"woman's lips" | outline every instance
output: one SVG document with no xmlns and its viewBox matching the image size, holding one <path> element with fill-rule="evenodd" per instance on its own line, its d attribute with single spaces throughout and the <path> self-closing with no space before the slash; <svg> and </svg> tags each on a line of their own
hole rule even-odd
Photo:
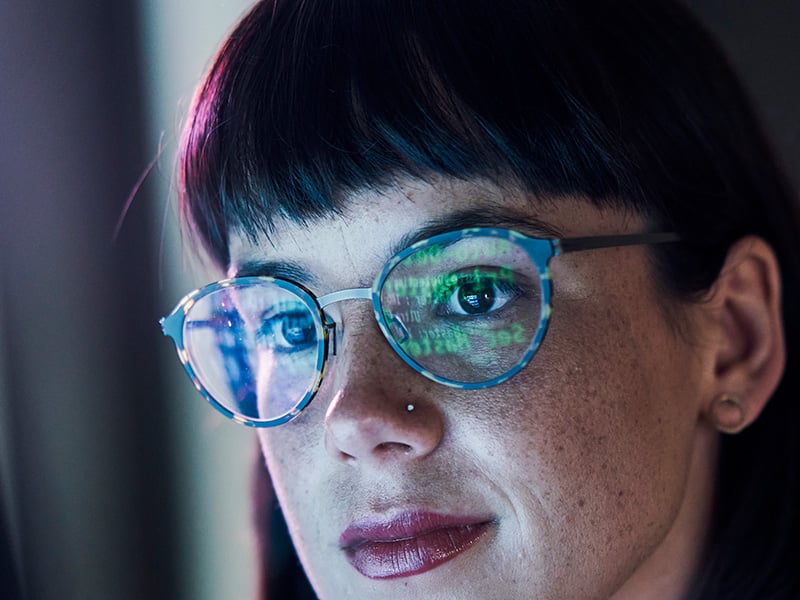
<svg viewBox="0 0 800 600">
<path fill-rule="evenodd" d="M 489 528 L 492 520 L 483 518 L 454 516 L 423 512 L 405 512 L 390 520 L 384 521 L 366 519 L 354 522 L 341 534 L 339 542 L 352 566 L 363 575 L 375 579 L 403 577 L 422 573 L 443 564 L 474 545 Z"/>
</svg>

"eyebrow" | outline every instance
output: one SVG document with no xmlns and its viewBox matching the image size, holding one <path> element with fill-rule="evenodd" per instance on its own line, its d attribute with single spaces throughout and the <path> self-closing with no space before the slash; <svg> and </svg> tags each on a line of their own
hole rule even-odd
<svg viewBox="0 0 800 600">
<path fill-rule="evenodd" d="M 235 270 L 228 275 L 232 277 L 269 276 L 288 280 L 308 286 L 312 285 L 316 282 L 316 278 L 297 264 L 283 261 L 253 259 L 247 260 L 236 266 Z"/>
<path fill-rule="evenodd" d="M 531 237 L 552 238 L 561 238 L 561 234 L 555 227 L 533 216 L 504 208 L 487 206 L 473 209 L 458 211 L 424 222 L 421 226 L 401 236 L 391 247 L 387 259 L 415 243 L 443 233 L 477 227 L 496 227 L 513 229 Z M 317 278 L 298 264 L 284 261 L 254 259 L 243 261 L 229 276 L 233 277 L 270 276 L 293 281 L 310 287 L 317 283 Z"/>
</svg>

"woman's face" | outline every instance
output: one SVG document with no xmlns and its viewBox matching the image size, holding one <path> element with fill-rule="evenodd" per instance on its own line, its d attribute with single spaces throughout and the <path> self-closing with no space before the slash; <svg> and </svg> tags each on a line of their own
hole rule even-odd
<svg viewBox="0 0 800 600">
<path fill-rule="evenodd" d="M 686 580 L 702 538 L 710 489 L 711 452 L 698 417 L 704 362 L 668 316 L 654 280 L 646 246 L 634 246 L 570 253 L 552 259 L 553 310 L 547 335 L 533 360 L 508 382 L 481 390 L 454 389 L 429 381 L 406 365 L 383 338 L 367 300 L 351 300 L 332 305 L 328 311 L 337 322 L 338 344 L 318 393 L 307 409 L 289 424 L 259 432 L 263 452 L 299 555 L 319 596 L 325 600 L 348 598 L 436 599 L 605 598 L 634 589 L 655 572 Z M 364 193 L 351 198 L 345 215 L 322 219 L 306 227 L 282 221 L 269 242 L 233 237 L 231 275 L 244 263 L 280 262 L 301 273 L 316 296 L 347 288 L 369 287 L 401 239 L 433 223 L 441 225 L 457 214 L 493 215 L 487 225 L 519 228 L 520 216 L 543 222 L 561 237 L 633 233 L 646 229 L 640 218 L 612 210 L 599 211 L 579 199 L 542 202 L 486 185 L 441 182 L 435 186 L 411 182 L 381 193 Z M 680 309 L 681 319 L 692 319 L 692 306 Z"/>
</svg>

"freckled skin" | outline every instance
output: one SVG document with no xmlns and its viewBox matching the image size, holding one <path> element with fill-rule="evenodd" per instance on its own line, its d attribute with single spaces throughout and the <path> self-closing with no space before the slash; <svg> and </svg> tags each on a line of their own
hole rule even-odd
<svg viewBox="0 0 800 600">
<path fill-rule="evenodd" d="M 451 389 L 422 378 L 393 353 L 376 326 L 369 302 L 349 301 L 331 310 L 342 329 L 341 342 L 317 396 L 295 422 L 259 433 L 263 451 L 300 557 L 320 598 L 465 599 L 679 598 L 698 560 L 710 503 L 715 438 L 698 419 L 704 363 L 698 359 L 692 342 L 677 334 L 657 298 L 646 247 L 626 247 L 574 253 L 553 260 L 553 313 L 548 334 L 533 361 L 507 383 L 477 391 Z M 646 226 L 630 214 L 598 209 L 578 200 L 539 202 L 486 185 L 444 182 L 431 186 L 414 181 L 379 194 L 364 193 L 351 199 L 346 217 L 326 219 L 306 228 L 286 223 L 270 241 L 256 244 L 235 237 L 231 247 L 233 264 L 254 258 L 291 261 L 316 276 L 315 295 L 369 284 L 389 257 L 391 243 L 427 220 L 481 203 L 527 211 L 555 227 L 564 237 L 641 232 Z M 424 574 L 377 582 L 358 574 L 338 547 L 338 537 L 352 520 L 366 515 L 391 515 L 409 508 L 463 515 L 490 515 L 493 528 L 465 553 Z M 691 307 L 681 308 L 682 318 L 692 320 Z M 658 595 L 640 595 L 642 589 L 659 590 Z"/>
</svg>

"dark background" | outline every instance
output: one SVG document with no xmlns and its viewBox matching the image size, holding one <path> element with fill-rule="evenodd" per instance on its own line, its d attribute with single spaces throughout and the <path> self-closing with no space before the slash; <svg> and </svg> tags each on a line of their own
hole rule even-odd
<svg viewBox="0 0 800 600">
<path fill-rule="evenodd" d="M 169 342 L 162 338 L 156 323 L 193 281 L 176 246 L 174 209 L 169 190 L 177 116 L 187 103 L 187 83 L 176 86 L 165 60 L 180 63 L 185 53 L 189 80 L 195 79 L 210 54 L 209 47 L 195 52 L 187 41 L 201 35 L 212 45 L 232 23 L 245 2 L 183 2 L 184 17 L 168 10 L 182 1 L 4 0 L 0 7 L 0 384 L 0 596 L 42 599 L 245 598 L 252 593 L 252 541 L 248 537 L 246 473 L 252 457 L 250 432 L 207 415 L 211 410 L 192 397 Z M 695 0 L 688 3 L 720 37 L 752 93 L 775 144 L 796 183 L 800 155 L 800 3 L 795 0 Z M 167 149 L 139 191 L 115 240 L 117 222 L 139 177 L 156 154 L 163 131 Z"/>
</svg>

